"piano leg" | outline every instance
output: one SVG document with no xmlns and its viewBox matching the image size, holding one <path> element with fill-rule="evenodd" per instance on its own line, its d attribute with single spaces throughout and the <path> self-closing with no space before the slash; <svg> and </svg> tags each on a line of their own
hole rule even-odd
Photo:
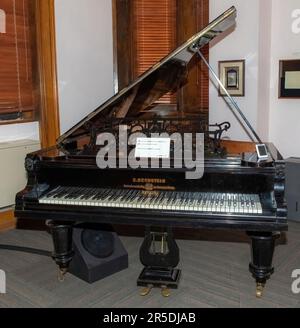
<svg viewBox="0 0 300 328">
<path fill-rule="evenodd" d="M 68 223 L 56 222 L 52 221 L 48 221 L 46 224 L 50 229 L 53 241 L 54 247 L 54 251 L 52 256 L 59 268 L 58 277 L 59 281 L 64 281 L 65 274 L 67 273 L 69 265 L 71 261 L 73 256 L 72 237 L 73 232 L 73 228 L 72 224 Z"/>
<path fill-rule="evenodd" d="M 176 289 L 179 283 L 181 271 L 175 267 L 179 264 L 179 249 L 176 243 L 171 229 L 169 229 L 158 232 L 151 231 L 151 228 L 146 228 L 146 235 L 143 243 L 140 249 L 140 259 L 143 265 L 145 266 L 138 279 L 137 285 L 144 287 L 141 291 L 140 295 L 145 296 L 149 294 L 153 287 L 161 288 L 162 297 L 168 297 L 170 294 L 169 288 Z"/>
<path fill-rule="evenodd" d="M 257 287 L 256 288 L 256 295 L 258 298 L 262 297 L 264 286 L 265 288 L 266 281 L 270 278 L 274 271 L 272 264 L 273 256 L 275 245 L 275 241 L 280 235 L 280 233 L 276 233 L 252 232 L 247 232 L 251 239 L 251 262 L 249 265 L 249 269 L 253 276 L 256 280 Z"/>
</svg>

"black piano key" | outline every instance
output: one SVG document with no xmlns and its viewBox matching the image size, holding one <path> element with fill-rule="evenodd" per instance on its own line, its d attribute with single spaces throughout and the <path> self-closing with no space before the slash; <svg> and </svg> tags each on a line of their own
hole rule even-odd
<svg viewBox="0 0 300 328">
<path fill-rule="evenodd" d="M 77 192 L 78 188 L 76 187 L 71 187 L 70 190 L 69 190 L 67 195 L 66 196 L 67 200 L 68 199 L 72 198 L 75 193 Z"/>
<path fill-rule="evenodd" d="M 113 202 L 117 200 L 121 195 L 121 190 L 114 190 L 112 194 L 112 195 L 109 200 Z"/>
<path fill-rule="evenodd" d="M 72 187 L 69 188 L 71 189 L 69 189 L 67 194 L 66 194 L 65 198 L 68 199 L 72 198 L 72 194 L 75 192 L 76 188 Z"/>
<path fill-rule="evenodd" d="M 108 189 L 102 189 L 104 190 L 99 190 L 97 194 L 91 199 L 96 200 L 102 200 L 107 197 L 107 196 L 110 192 L 110 190 Z"/>
<path fill-rule="evenodd" d="M 91 188 L 85 188 L 81 191 L 81 195 L 79 195 L 79 199 L 81 200 L 85 200 L 84 199 L 87 195 L 90 189 Z"/>
<path fill-rule="evenodd" d="M 91 198 L 96 191 L 98 189 L 94 188 L 88 188 L 88 189 L 85 194 L 85 195 L 81 197 L 83 200 L 87 200 Z"/>
<path fill-rule="evenodd" d="M 56 198 L 57 198 L 58 195 L 62 192 L 64 187 L 60 187 L 57 191 L 52 194 L 51 197 Z"/>
<path fill-rule="evenodd" d="M 65 187 L 64 191 L 61 192 L 59 196 L 61 198 L 66 198 L 68 195 L 70 191 L 71 187 Z"/>
<path fill-rule="evenodd" d="M 61 192 L 58 192 L 55 196 L 54 194 L 53 198 L 61 198 L 66 195 L 67 191 L 67 187 L 63 187 L 60 191 Z"/>
<path fill-rule="evenodd" d="M 89 196 L 88 198 L 87 196 L 89 192 L 90 188 L 84 188 L 81 192 L 81 197 L 79 194 L 79 199 L 83 200 L 83 199 L 87 197 L 88 200 Z"/>
<path fill-rule="evenodd" d="M 137 195 L 138 195 L 138 191 L 137 190 L 133 190 L 131 194 L 130 195 L 129 199 L 128 200 L 129 203 L 133 202 Z"/>
<path fill-rule="evenodd" d="M 110 190 L 107 195 L 105 198 L 104 196 L 104 200 L 107 201 L 113 201 L 115 198 L 115 192 L 117 192 L 113 189 L 110 189 Z"/>
<path fill-rule="evenodd" d="M 74 191 L 72 192 L 71 197 L 73 198 L 77 198 L 78 197 L 80 193 L 83 188 L 84 187 L 76 187 Z"/>
<path fill-rule="evenodd" d="M 92 193 L 91 198 L 92 200 L 96 200 L 96 196 L 97 197 L 102 193 L 104 192 L 104 189 L 95 188 L 95 191 Z"/>
<path fill-rule="evenodd" d="M 56 187 L 53 189 L 48 193 L 47 193 L 46 197 L 48 198 L 52 197 L 62 189 L 62 188 L 63 187 L 59 186 L 57 187 Z"/>
<path fill-rule="evenodd" d="M 122 200 L 125 202 L 129 202 L 130 199 L 133 193 L 133 190 L 128 190 L 130 191 L 126 190 L 126 192 Z"/>
</svg>

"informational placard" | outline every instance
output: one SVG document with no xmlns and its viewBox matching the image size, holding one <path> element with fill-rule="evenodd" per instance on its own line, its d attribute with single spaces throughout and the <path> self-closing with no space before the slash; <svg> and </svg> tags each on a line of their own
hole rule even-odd
<svg viewBox="0 0 300 328">
<path fill-rule="evenodd" d="M 166 159 L 170 157 L 170 138 L 137 138 L 135 153 L 135 157 L 138 158 L 166 158 Z"/>
</svg>

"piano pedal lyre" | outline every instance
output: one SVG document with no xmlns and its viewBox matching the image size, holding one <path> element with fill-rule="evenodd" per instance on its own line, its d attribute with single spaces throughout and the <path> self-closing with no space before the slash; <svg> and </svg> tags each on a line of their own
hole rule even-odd
<svg viewBox="0 0 300 328">
<path fill-rule="evenodd" d="M 141 296 L 145 296 L 149 294 L 153 288 L 160 288 L 162 296 L 167 297 L 171 296 L 170 289 L 174 289 L 178 288 L 181 273 L 180 269 L 175 269 L 179 262 L 179 249 L 173 237 L 172 228 L 162 229 L 159 232 L 151 230 L 151 228 L 147 227 L 144 241 L 140 249 L 140 259 L 144 267 L 137 281 L 137 285 L 142 287 L 140 294 Z"/>
<path fill-rule="evenodd" d="M 256 288 L 256 297 L 258 298 L 262 298 L 265 285 L 266 284 L 261 283 L 257 283 Z"/>
</svg>

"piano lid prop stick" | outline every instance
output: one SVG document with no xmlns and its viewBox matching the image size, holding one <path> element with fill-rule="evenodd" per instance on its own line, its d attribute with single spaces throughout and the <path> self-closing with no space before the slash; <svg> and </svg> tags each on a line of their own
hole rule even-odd
<svg viewBox="0 0 300 328">
<path fill-rule="evenodd" d="M 263 143 L 260 138 L 247 119 L 241 110 L 236 102 L 233 98 L 229 93 L 215 72 L 210 64 L 209 64 L 204 56 L 198 48 L 194 48 L 194 49 L 199 55 L 214 77 L 230 101 L 231 103 L 238 112 L 250 130 L 253 135 L 256 139 L 259 144 L 261 144 Z"/>
<path fill-rule="evenodd" d="M 228 99 L 229 99 L 231 103 L 240 115 L 256 139 L 258 143 L 259 144 L 263 144 L 263 143 L 261 139 L 256 132 L 241 110 L 236 102 L 225 87 L 212 67 L 201 52 L 198 47 L 192 47 L 192 50 L 198 53 L 198 54 L 205 64 L 218 83 L 219 85 L 225 93 Z M 268 145 L 264 144 L 267 149 L 272 159 L 273 161 L 274 159 L 273 154 L 269 151 L 268 146 Z"/>
</svg>

